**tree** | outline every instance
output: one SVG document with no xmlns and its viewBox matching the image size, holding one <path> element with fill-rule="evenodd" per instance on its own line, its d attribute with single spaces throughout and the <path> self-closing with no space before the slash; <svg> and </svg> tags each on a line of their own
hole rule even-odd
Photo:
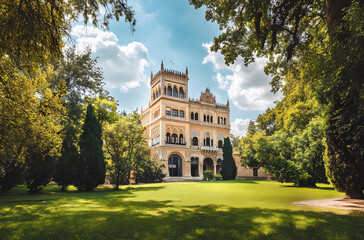
<svg viewBox="0 0 364 240">
<path fill-rule="evenodd" d="M 288 70 L 295 66 L 298 60 L 305 64 L 304 77 L 315 83 L 313 87 L 321 103 L 325 104 L 327 128 L 326 132 L 327 146 L 326 168 L 329 179 L 337 190 L 346 192 L 347 196 L 353 198 L 364 198 L 363 190 L 364 186 L 364 133 L 363 88 L 362 79 L 364 75 L 363 64 L 364 40 L 363 35 L 364 17 L 364 5 L 362 0 L 290 1 L 233 1 L 189 0 L 197 8 L 206 5 L 206 19 L 217 22 L 223 32 L 215 38 L 211 50 L 220 51 L 225 57 L 225 62 L 230 65 L 240 56 L 246 64 L 253 62 L 255 57 L 266 57 L 270 59 L 265 69 L 266 73 L 275 75 L 271 83 L 273 92 L 279 91 L 282 85 L 281 78 L 285 76 Z"/>
<path fill-rule="evenodd" d="M 116 122 L 112 124 L 106 124 L 104 128 L 104 134 L 105 148 L 108 154 L 108 175 L 111 179 L 111 183 L 115 184 L 115 189 L 118 189 L 119 185 L 124 184 L 129 184 L 133 170 L 136 174 L 136 180 L 141 181 L 146 174 L 142 173 L 146 170 L 147 164 L 151 161 L 148 159 L 149 149 L 144 132 L 145 128 L 142 126 L 137 113 L 133 112 L 132 114 L 122 117 Z M 153 165 L 148 167 L 153 168 Z M 157 173 L 158 175 L 158 169 L 156 169 Z"/>
<path fill-rule="evenodd" d="M 64 40 L 70 36 L 71 25 L 71 21 L 77 21 L 81 15 L 85 24 L 92 22 L 93 25 L 99 26 L 100 22 L 102 26 L 107 28 L 110 19 L 114 17 L 118 20 L 122 17 L 129 23 L 133 32 L 135 24 L 134 12 L 127 4 L 127 0 L 111 0 L 105 1 L 101 0 L 83 1 L 47 0 L 15 0 L 11 1 L 0 1 L 0 32 L 2 33 L 0 37 L 0 57 L 8 56 L 21 68 L 28 66 L 34 63 L 49 63 L 61 57 L 64 44 Z M 104 12 L 103 17 L 100 13 L 102 8 Z"/>
<path fill-rule="evenodd" d="M 20 70 L 10 58 L 2 57 L 0 60 L 0 164 L 0 180 L 1 190 L 5 191 L 10 189 L 17 184 L 22 183 L 26 173 L 28 181 L 33 181 L 29 176 L 34 176 L 28 171 L 39 171 L 33 168 L 38 164 L 30 163 L 30 153 L 42 153 L 43 157 L 49 159 L 55 157 L 61 145 L 61 138 L 59 134 L 64 111 L 61 98 L 64 93 L 64 88 L 60 87 L 54 90 L 50 90 L 48 80 L 53 77 L 53 72 L 50 67 L 44 68 L 39 68 L 35 66 L 27 72 Z M 53 171 L 50 167 L 49 172 Z"/>
<path fill-rule="evenodd" d="M 77 140 L 73 139 L 74 133 L 77 130 L 73 128 L 68 128 L 66 131 L 66 135 L 63 140 L 61 152 L 61 155 L 57 161 L 54 174 L 54 179 L 62 189 L 60 190 L 64 191 L 68 185 L 73 184 L 76 180 L 76 165 L 74 164 L 78 162 L 79 153 L 77 148 L 74 143 Z"/>
<path fill-rule="evenodd" d="M 232 146 L 229 137 L 225 138 L 224 137 L 223 153 L 223 157 L 222 168 L 220 173 L 223 177 L 223 180 L 230 180 L 235 179 L 235 178 L 237 174 L 237 167 L 236 169 L 235 161 L 232 154 Z"/>
<path fill-rule="evenodd" d="M 98 186 L 99 184 L 103 184 L 105 180 L 105 173 L 106 171 L 104 157 L 102 149 L 103 142 L 101 137 L 102 135 L 102 127 L 95 114 L 94 108 L 92 105 L 88 105 L 86 115 L 85 121 L 82 129 L 83 131 L 80 140 L 79 144 L 80 150 L 80 155 L 78 159 L 76 170 L 76 181 L 74 185 L 81 191 L 88 191 L 92 190 Z"/>
<path fill-rule="evenodd" d="M 237 148 L 239 144 L 240 140 L 240 137 L 238 136 L 236 136 L 232 134 L 230 135 L 231 141 L 231 143 L 233 148 Z"/>
<path fill-rule="evenodd" d="M 165 168 L 165 165 L 160 163 L 160 160 L 155 158 L 153 159 L 149 159 L 148 156 L 144 156 L 146 157 L 137 165 L 135 170 L 134 173 L 134 179 L 136 183 L 158 183 L 163 182 L 163 178 L 167 175 L 163 173 L 163 169 Z"/>
</svg>

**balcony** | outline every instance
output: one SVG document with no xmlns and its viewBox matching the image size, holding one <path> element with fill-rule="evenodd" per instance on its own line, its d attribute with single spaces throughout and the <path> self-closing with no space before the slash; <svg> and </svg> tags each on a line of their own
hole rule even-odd
<svg viewBox="0 0 364 240">
<path fill-rule="evenodd" d="M 201 146 L 201 150 L 204 150 L 217 151 L 220 149 L 214 146 Z"/>
<path fill-rule="evenodd" d="M 180 138 L 176 139 L 166 140 L 165 143 L 166 144 L 183 145 L 186 145 L 185 138 Z"/>
</svg>

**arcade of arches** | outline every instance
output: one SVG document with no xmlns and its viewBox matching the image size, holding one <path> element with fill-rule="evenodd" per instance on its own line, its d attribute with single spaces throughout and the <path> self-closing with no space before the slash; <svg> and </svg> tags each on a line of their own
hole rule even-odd
<svg viewBox="0 0 364 240">
<path fill-rule="evenodd" d="M 206 170 L 209 170 L 216 174 L 220 173 L 221 169 L 222 161 L 220 158 L 215 161 L 208 157 L 206 158 L 202 161 L 197 157 L 191 157 L 190 160 L 190 173 L 192 177 L 197 177 L 202 176 L 202 172 Z M 168 158 L 168 162 L 169 176 L 172 177 L 181 177 L 183 172 L 182 157 L 178 154 L 173 154 Z"/>
</svg>

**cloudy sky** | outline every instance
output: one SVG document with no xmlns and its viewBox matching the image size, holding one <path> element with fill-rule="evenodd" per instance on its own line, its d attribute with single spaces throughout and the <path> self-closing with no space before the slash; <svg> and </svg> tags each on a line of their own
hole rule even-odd
<svg viewBox="0 0 364 240">
<path fill-rule="evenodd" d="M 133 110 L 147 107 L 150 95 L 149 79 L 151 71 L 155 73 L 159 71 L 162 59 L 166 68 L 184 72 L 187 66 L 189 71 L 189 97 L 195 98 L 200 96 L 200 92 L 209 87 L 219 103 L 226 103 L 227 99 L 230 99 L 231 122 L 232 133 L 238 135 L 244 135 L 250 119 L 254 119 L 276 100 L 281 96 L 270 93 L 270 77 L 266 76 L 263 71 L 265 59 L 257 59 L 255 63 L 245 67 L 242 60 L 238 59 L 234 65 L 225 66 L 223 56 L 219 53 L 209 51 L 214 36 L 218 36 L 220 32 L 217 23 L 205 22 L 204 9 L 196 10 L 188 4 L 188 0 L 173 1 L 169 0 L 130 0 L 129 2 L 136 14 L 137 23 L 134 34 L 130 33 L 129 23 L 112 21 L 108 31 L 102 30 L 89 26 L 87 27 L 81 23 L 73 23 L 72 35 L 79 51 L 90 45 L 94 56 L 98 58 L 98 64 L 103 69 L 107 90 L 118 100 L 119 109 L 129 112 Z"/>
</svg>

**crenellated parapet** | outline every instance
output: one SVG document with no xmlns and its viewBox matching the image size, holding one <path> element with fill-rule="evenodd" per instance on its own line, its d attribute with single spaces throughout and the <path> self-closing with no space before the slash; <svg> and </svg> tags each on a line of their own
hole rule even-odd
<svg viewBox="0 0 364 240">
<path fill-rule="evenodd" d="M 158 71 L 154 76 L 152 71 L 151 73 L 150 84 L 152 84 L 154 80 L 159 78 L 162 75 L 166 76 L 179 78 L 185 80 L 189 81 L 188 74 L 188 70 L 187 66 L 185 72 L 182 72 L 174 70 L 164 68 L 164 65 L 162 60 L 160 71 Z"/>
</svg>

